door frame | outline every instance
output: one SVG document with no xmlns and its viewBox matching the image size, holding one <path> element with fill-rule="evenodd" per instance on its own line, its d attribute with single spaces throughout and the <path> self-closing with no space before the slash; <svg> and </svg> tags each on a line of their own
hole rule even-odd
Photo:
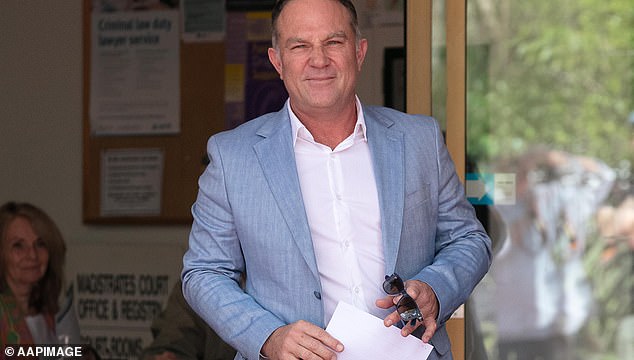
<svg viewBox="0 0 634 360">
<path fill-rule="evenodd" d="M 449 152 L 455 164 L 457 173 L 463 184 L 465 180 L 466 160 L 466 0 L 464 1 L 445 1 L 447 92 L 446 107 L 446 141 Z M 411 113 L 432 115 L 432 10 L 433 0 L 407 0 L 405 7 L 406 90 L 406 112 Z M 451 340 L 453 357 L 457 360 L 465 360 L 465 325 L 464 316 L 451 318 L 446 325 Z"/>
</svg>

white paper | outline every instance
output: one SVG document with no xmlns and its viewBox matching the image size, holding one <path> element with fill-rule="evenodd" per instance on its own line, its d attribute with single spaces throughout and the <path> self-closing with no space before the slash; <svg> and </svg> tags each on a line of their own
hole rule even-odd
<svg viewBox="0 0 634 360">
<path fill-rule="evenodd" d="M 180 71 L 179 12 L 174 10 L 164 11 L 130 11 L 107 13 L 96 12 L 92 14 L 91 42 L 90 109 L 91 135 L 151 135 L 176 134 L 180 132 Z"/>
<path fill-rule="evenodd" d="M 102 151 L 101 156 L 101 216 L 113 216 L 146 215 L 150 216 L 159 215 L 161 211 L 162 195 L 162 183 L 164 163 L 164 151 L 160 149 L 110 149 Z"/>
<path fill-rule="evenodd" d="M 344 344 L 344 351 L 336 356 L 338 360 L 360 360 L 410 359 L 422 360 L 427 359 L 433 348 L 430 344 L 423 343 L 420 339 L 413 336 L 402 337 L 400 329 L 394 326 L 385 327 L 382 320 L 355 307 L 343 302 L 339 302 L 330 322 L 325 330 Z"/>
<path fill-rule="evenodd" d="M 180 3 L 182 18 L 182 26 L 181 36 L 184 42 L 214 42 L 223 41 L 225 37 L 226 25 L 226 0 L 181 0 Z"/>
</svg>

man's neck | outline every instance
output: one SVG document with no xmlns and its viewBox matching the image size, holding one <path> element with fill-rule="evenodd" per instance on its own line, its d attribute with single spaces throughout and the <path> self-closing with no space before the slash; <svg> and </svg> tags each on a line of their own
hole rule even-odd
<svg viewBox="0 0 634 360">
<path fill-rule="evenodd" d="M 292 110 L 298 118 L 311 134 L 316 142 L 327 146 L 333 149 L 340 143 L 353 133 L 357 119 L 356 101 L 350 106 L 346 107 L 343 111 L 324 111 L 320 113 L 303 113 L 294 109 Z"/>
</svg>

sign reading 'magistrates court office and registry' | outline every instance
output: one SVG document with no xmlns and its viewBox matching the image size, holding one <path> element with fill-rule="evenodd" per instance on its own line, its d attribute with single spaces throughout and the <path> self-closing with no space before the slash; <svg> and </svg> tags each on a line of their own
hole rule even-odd
<svg viewBox="0 0 634 360">
<path fill-rule="evenodd" d="M 105 359 L 137 359 L 142 349 L 152 341 L 150 326 L 154 317 L 158 315 L 164 306 L 171 291 L 179 277 L 182 266 L 182 247 L 175 245 L 149 244 L 132 245 L 123 243 L 119 244 L 74 244 L 69 247 L 67 270 L 67 280 L 73 282 L 74 294 L 74 306 L 79 323 L 82 343 L 88 343 Z"/>
</svg>

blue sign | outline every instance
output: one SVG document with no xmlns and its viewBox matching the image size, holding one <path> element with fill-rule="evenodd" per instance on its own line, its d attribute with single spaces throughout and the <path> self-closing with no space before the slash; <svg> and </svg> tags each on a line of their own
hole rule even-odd
<svg viewBox="0 0 634 360">
<path fill-rule="evenodd" d="M 495 178 L 494 174 L 483 173 L 485 174 L 477 173 L 466 173 L 466 192 L 468 201 L 474 205 L 494 205 L 494 182 Z"/>
</svg>

